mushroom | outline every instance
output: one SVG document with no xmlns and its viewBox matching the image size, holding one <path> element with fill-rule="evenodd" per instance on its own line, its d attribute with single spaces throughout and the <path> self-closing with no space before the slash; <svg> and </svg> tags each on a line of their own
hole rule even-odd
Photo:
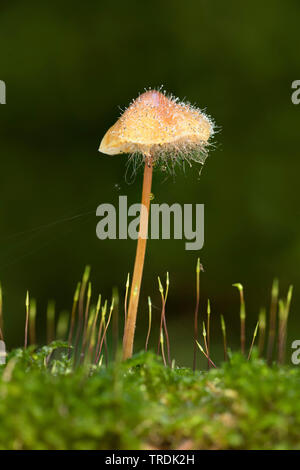
<svg viewBox="0 0 300 470">
<path fill-rule="evenodd" d="M 144 161 L 144 172 L 139 231 L 135 261 L 130 295 L 128 312 L 124 330 L 123 345 L 123 360 L 132 356 L 135 327 L 143 270 L 147 238 L 148 222 L 148 217 L 150 205 L 153 166 L 160 162 L 166 163 L 170 162 L 173 166 L 179 159 L 188 161 L 195 160 L 203 164 L 205 159 L 208 141 L 213 132 L 213 125 L 211 120 L 197 108 L 179 101 L 173 97 L 169 97 L 157 90 L 148 90 L 133 101 L 113 126 L 105 134 L 100 145 L 99 151 L 109 155 L 114 155 L 122 153 L 135 154 L 142 154 Z"/>
</svg>

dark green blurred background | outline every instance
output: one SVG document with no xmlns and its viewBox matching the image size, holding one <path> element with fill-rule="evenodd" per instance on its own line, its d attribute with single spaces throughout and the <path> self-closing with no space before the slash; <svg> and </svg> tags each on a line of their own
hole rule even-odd
<svg viewBox="0 0 300 470">
<path fill-rule="evenodd" d="M 99 292 L 110 298 L 112 286 L 118 286 L 123 295 L 127 272 L 132 270 L 135 251 L 135 241 L 99 241 L 96 237 L 96 207 L 103 202 L 116 203 L 119 195 L 128 195 L 129 203 L 140 202 L 141 172 L 131 186 L 125 182 L 126 156 L 106 157 L 97 151 L 101 139 L 108 127 L 114 123 L 123 108 L 146 87 L 164 85 L 166 90 L 207 110 L 222 130 L 215 138 L 216 148 L 211 153 L 199 180 L 197 168 L 163 182 L 164 175 L 155 172 L 153 186 L 155 202 L 205 203 L 205 245 L 200 254 L 203 265 L 201 309 L 203 313 L 208 296 L 212 302 L 213 334 L 217 357 L 220 345 L 219 314 L 223 313 L 227 321 L 229 342 L 236 345 L 239 326 L 238 291 L 230 286 L 234 282 L 244 283 L 248 317 L 248 342 L 253 330 L 260 306 L 268 304 L 273 276 L 279 276 L 282 296 L 286 294 L 289 283 L 295 284 L 295 293 L 291 309 L 290 340 L 299 337 L 300 218 L 299 199 L 299 132 L 300 108 L 291 103 L 291 82 L 299 78 L 299 31 L 300 3 L 296 1 L 215 1 L 211 0 L 147 2 L 135 1 L 11 1 L 0 7 L 0 78 L 7 84 L 7 104 L 0 107 L 1 190 L 0 217 L 1 224 L 0 277 L 3 287 L 7 342 L 11 348 L 23 341 L 25 293 L 27 289 L 37 299 L 40 340 L 43 340 L 47 299 L 55 298 L 58 312 L 70 308 L 75 285 L 87 263 L 91 264 L 94 298 Z M 154 322 L 158 322 L 161 307 L 156 277 L 169 271 L 171 282 L 167 313 L 170 329 L 172 352 L 180 363 L 191 363 L 193 314 L 195 299 L 195 264 L 199 253 L 184 250 L 184 241 L 149 241 L 146 259 L 137 333 L 137 349 L 144 343 L 147 309 L 146 296 L 151 295 L 154 306 Z M 15 234 L 70 216 L 91 211 L 89 215 L 20 235 Z"/>
</svg>

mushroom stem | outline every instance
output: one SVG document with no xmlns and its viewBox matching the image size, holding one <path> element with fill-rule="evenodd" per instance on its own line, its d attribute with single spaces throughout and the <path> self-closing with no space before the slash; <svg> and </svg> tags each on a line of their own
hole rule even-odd
<svg viewBox="0 0 300 470">
<path fill-rule="evenodd" d="M 129 305 L 124 332 L 123 343 L 123 361 L 131 357 L 133 350 L 133 344 L 138 306 L 140 290 L 142 278 L 147 239 L 148 223 L 151 191 L 153 167 L 152 157 L 148 155 L 145 159 L 145 161 L 141 207 L 139 232 L 137 246 L 134 268 L 130 294 Z"/>
</svg>

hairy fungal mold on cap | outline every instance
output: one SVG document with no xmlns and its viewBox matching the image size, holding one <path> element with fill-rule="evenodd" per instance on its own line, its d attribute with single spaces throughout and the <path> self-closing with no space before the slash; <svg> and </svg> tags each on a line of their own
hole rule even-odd
<svg viewBox="0 0 300 470">
<path fill-rule="evenodd" d="M 136 98 L 124 112 L 115 124 L 106 133 L 99 148 L 100 152 L 111 155 L 126 153 L 135 156 L 146 156 L 150 155 L 155 166 L 160 163 L 173 170 L 176 163 L 193 161 L 203 164 L 206 158 L 210 139 L 214 132 L 214 123 L 209 117 L 196 107 L 188 103 L 180 102 L 178 99 L 156 90 L 148 90 Z"/>
</svg>

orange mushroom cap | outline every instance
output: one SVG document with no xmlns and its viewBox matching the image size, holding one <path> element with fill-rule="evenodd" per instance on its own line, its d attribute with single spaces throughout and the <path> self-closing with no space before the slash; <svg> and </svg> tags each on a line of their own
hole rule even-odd
<svg viewBox="0 0 300 470">
<path fill-rule="evenodd" d="M 106 154 L 113 155 L 123 153 L 141 153 L 145 155 L 153 154 L 154 158 L 156 153 L 173 150 L 182 151 L 185 149 L 199 148 L 203 150 L 212 134 L 213 134 L 213 124 L 211 120 L 198 109 L 188 104 L 182 103 L 172 97 L 168 97 L 159 91 L 155 90 L 149 90 L 142 94 L 132 102 L 114 125 L 107 131 L 100 144 L 99 151 Z"/>
</svg>

